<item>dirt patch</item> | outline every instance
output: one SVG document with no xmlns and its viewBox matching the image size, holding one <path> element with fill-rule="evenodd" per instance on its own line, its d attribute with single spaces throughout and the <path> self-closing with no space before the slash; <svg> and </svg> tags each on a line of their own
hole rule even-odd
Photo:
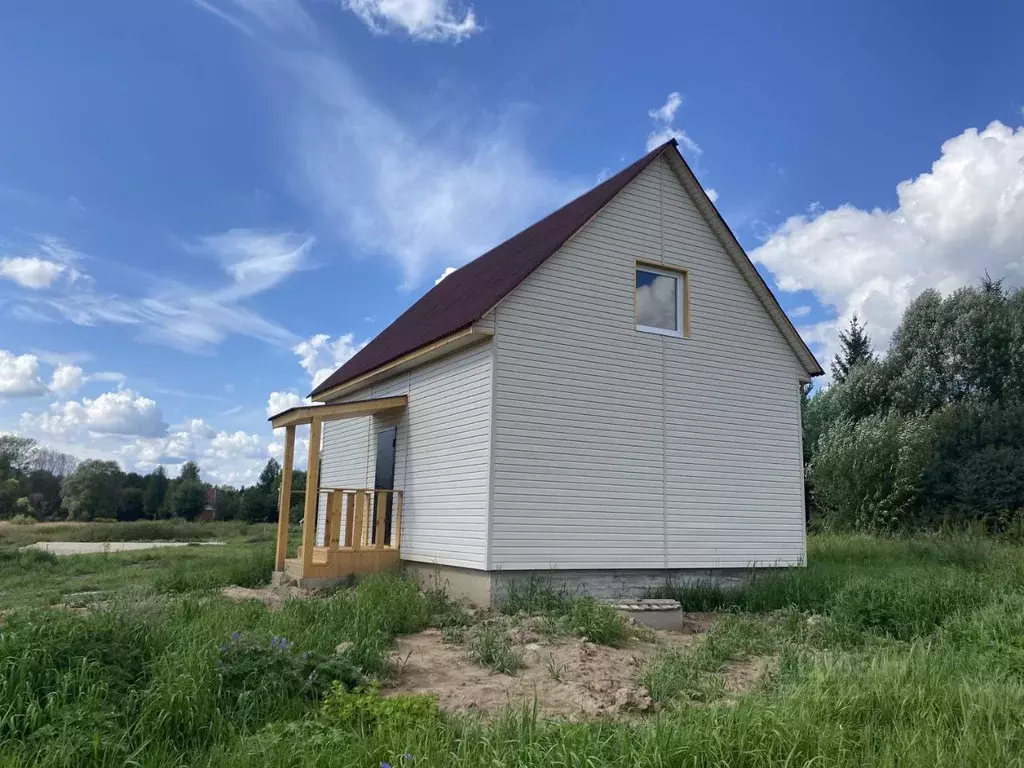
<svg viewBox="0 0 1024 768">
<path fill-rule="evenodd" d="M 443 644 L 439 630 L 430 630 L 398 639 L 398 647 L 392 658 L 396 676 L 384 694 L 436 694 L 442 709 L 449 711 L 476 711 L 487 714 L 497 712 L 508 706 L 533 706 L 535 701 L 540 715 L 568 717 L 575 719 L 646 712 L 656 708 L 646 689 L 636 683 L 638 675 L 661 646 L 668 645 L 684 648 L 695 644 L 700 635 L 652 631 L 654 642 L 632 641 L 623 648 L 611 648 L 575 638 L 552 641 L 542 638 L 528 626 L 513 628 L 510 635 L 524 654 L 524 667 L 514 676 L 496 673 L 470 662 L 465 646 Z"/>
<path fill-rule="evenodd" d="M 206 546 L 223 546 L 224 542 L 213 541 L 191 542 L 163 541 L 132 541 L 80 542 L 51 541 L 39 542 L 21 548 L 24 550 L 34 549 L 51 553 L 59 557 L 81 554 L 103 554 L 144 550 L 156 548 L 175 548 L 195 545 Z"/>
<path fill-rule="evenodd" d="M 726 694 L 735 697 L 749 692 L 767 675 L 778 668 L 778 656 L 767 656 L 765 657 L 752 657 L 747 659 L 728 662 L 722 673 Z"/>
<path fill-rule="evenodd" d="M 293 585 L 282 585 L 278 586 L 267 586 L 260 588 L 251 588 L 236 586 L 230 586 L 223 589 L 221 595 L 234 602 L 260 601 L 270 610 L 280 610 L 285 600 L 292 598 L 307 598 L 315 595 L 312 590 L 302 589 Z"/>
</svg>

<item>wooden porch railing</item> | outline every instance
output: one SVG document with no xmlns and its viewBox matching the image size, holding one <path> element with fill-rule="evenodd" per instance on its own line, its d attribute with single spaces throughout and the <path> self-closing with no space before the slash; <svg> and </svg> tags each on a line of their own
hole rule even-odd
<svg viewBox="0 0 1024 768">
<path fill-rule="evenodd" d="M 325 508 L 326 519 L 322 546 L 330 551 L 359 551 L 363 549 L 396 549 L 400 548 L 401 516 L 404 491 L 392 489 L 361 489 L 321 488 L 319 492 L 327 497 Z"/>
</svg>

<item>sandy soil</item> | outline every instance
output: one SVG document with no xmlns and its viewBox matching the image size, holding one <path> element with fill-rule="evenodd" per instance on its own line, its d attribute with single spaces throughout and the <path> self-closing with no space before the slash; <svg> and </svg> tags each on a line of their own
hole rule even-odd
<svg viewBox="0 0 1024 768">
<path fill-rule="evenodd" d="M 313 590 L 301 589 L 293 585 L 282 585 L 280 586 L 267 586 L 260 588 L 249 588 L 237 586 L 230 586 L 222 589 L 222 595 L 234 602 L 244 602 L 252 600 L 262 602 L 270 610 L 279 610 L 286 599 L 293 598 L 306 598 L 314 595 Z"/>
<path fill-rule="evenodd" d="M 391 661 L 395 676 L 384 694 L 432 694 L 438 696 L 440 707 L 447 711 L 477 711 L 488 715 L 509 706 L 537 706 L 540 715 L 586 719 L 607 715 L 621 716 L 657 710 L 646 689 L 635 681 L 657 651 L 666 645 L 685 649 L 694 646 L 713 623 L 713 614 L 687 614 L 683 632 L 654 631 L 655 642 L 631 641 L 626 647 L 615 649 L 572 637 L 549 642 L 526 627 L 514 627 L 509 636 L 523 652 L 525 667 L 512 676 L 490 671 L 470 661 L 465 646 L 444 644 L 439 629 L 399 638 Z M 761 659 L 731 663 L 724 673 L 726 692 L 732 696 L 747 691 L 760 679 L 767 667 Z"/>
<path fill-rule="evenodd" d="M 181 547 L 197 544 L 203 546 L 223 546 L 224 542 L 213 542 L 209 541 L 197 542 L 151 541 L 83 542 L 73 542 L 52 541 L 48 542 L 38 542 L 22 549 L 36 549 L 52 553 L 58 556 L 68 556 L 78 554 L 111 553 L 170 547 Z"/>
</svg>

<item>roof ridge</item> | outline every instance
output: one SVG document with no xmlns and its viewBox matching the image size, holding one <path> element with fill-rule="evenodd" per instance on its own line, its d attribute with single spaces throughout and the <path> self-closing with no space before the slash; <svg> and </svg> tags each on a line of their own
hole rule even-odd
<svg viewBox="0 0 1024 768">
<path fill-rule="evenodd" d="M 517 287 L 647 167 L 670 147 L 677 147 L 676 138 L 671 138 L 644 156 L 458 269 L 431 288 L 357 353 L 315 388 L 309 396 L 314 398 L 413 351 L 462 329 L 477 321 Z"/>
</svg>

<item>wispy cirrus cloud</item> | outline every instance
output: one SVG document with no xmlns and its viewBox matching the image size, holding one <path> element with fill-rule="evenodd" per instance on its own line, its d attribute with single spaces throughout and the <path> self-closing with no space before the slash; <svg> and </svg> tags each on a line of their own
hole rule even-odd
<svg viewBox="0 0 1024 768">
<path fill-rule="evenodd" d="M 375 33 L 384 34 L 400 30 L 417 40 L 458 42 L 482 31 L 472 7 L 460 8 L 448 0 L 343 0 L 344 6 L 358 17 Z"/>
<path fill-rule="evenodd" d="M 405 287 L 417 285 L 436 268 L 472 259 L 581 190 L 585 184 L 565 181 L 539 167 L 525 147 L 522 127 L 511 108 L 501 118 L 455 115 L 446 101 L 418 117 L 399 118 L 379 99 L 367 91 L 321 31 L 308 29 L 309 17 L 296 0 L 282 0 L 270 18 L 257 0 L 227 0 L 215 6 L 250 29 L 293 87 L 277 90 L 285 96 L 274 112 L 281 116 L 287 143 L 282 149 L 290 167 L 289 180 L 300 198 L 315 209 L 327 226 L 363 254 L 390 257 L 401 267 Z M 395 9 L 399 5 L 387 3 L 380 8 Z"/>
<path fill-rule="evenodd" d="M 42 235 L 36 237 L 33 243 L 17 248 L 6 248 L 0 256 L 0 278 L 9 280 L 25 288 L 36 291 L 49 288 L 62 278 L 69 282 L 74 282 L 85 276 L 76 265 L 83 255 L 68 246 L 63 240 L 50 235 Z"/>
<path fill-rule="evenodd" d="M 30 314 L 21 318 L 60 318 L 81 326 L 122 325 L 138 328 L 140 339 L 198 353 L 208 353 L 230 335 L 248 336 L 279 346 L 293 347 L 300 339 L 281 325 L 264 317 L 245 305 L 245 301 L 276 286 L 296 271 L 306 268 L 313 238 L 292 232 L 274 232 L 243 229 L 235 229 L 201 238 L 187 249 L 209 257 L 218 264 L 225 279 L 221 286 L 201 289 L 172 280 L 162 280 L 151 285 L 148 291 L 134 297 L 104 292 L 88 280 L 44 296 L 23 297 L 21 306 L 30 307 Z"/>
</svg>

